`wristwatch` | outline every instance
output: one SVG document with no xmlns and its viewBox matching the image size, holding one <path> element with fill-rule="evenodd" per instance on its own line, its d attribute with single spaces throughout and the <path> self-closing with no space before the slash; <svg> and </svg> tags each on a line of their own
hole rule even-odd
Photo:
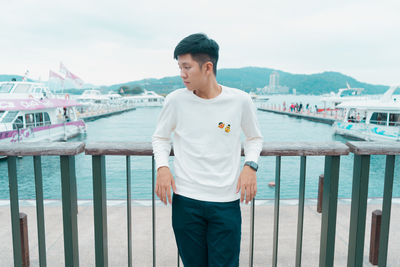
<svg viewBox="0 0 400 267">
<path fill-rule="evenodd" d="M 251 168 L 255 171 L 259 170 L 258 169 L 258 164 L 256 162 L 252 161 L 247 161 L 243 164 L 249 166 Z"/>
</svg>

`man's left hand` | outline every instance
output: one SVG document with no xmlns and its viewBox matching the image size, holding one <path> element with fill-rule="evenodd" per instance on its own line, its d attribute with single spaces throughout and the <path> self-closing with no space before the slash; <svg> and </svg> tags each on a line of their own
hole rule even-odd
<svg viewBox="0 0 400 267">
<path fill-rule="evenodd" d="M 245 199 L 247 204 L 252 201 L 252 200 L 255 196 L 257 192 L 257 182 L 256 171 L 255 171 L 251 168 L 249 166 L 245 165 L 243 168 L 238 180 L 237 189 L 237 194 L 240 190 L 241 192 L 241 196 L 240 200 L 242 203 Z"/>
</svg>

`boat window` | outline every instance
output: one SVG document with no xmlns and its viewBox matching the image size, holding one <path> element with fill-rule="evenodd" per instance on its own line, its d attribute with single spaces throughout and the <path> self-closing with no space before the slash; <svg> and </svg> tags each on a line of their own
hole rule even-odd
<svg viewBox="0 0 400 267">
<path fill-rule="evenodd" d="M 13 84 L 11 83 L 8 83 L 0 85 L 0 93 L 9 93 L 13 87 Z"/>
<path fill-rule="evenodd" d="M 13 125 L 13 129 L 16 130 L 22 128 L 23 128 L 23 116 L 18 116 L 16 120 L 14 121 Z"/>
<path fill-rule="evenodd" d="M 370 122 L 371 124 L 386 125 L 387 119 L 387 113 L 375 112 L 371 115 Z"/>
<path fill-rule="evenodd" d="M 360 116 L 358 112 L 354 109 L 350 109 L 349 113 L 348 111 L 348 116 L 347 118 L 348 122 L 356 122 L 360 120 L 359 118 Z"/>
<path fill-rule="evenodd" d="M 46 112 L 42 113 L 44 114 L 44 125 L 51 125 L 51 121 L 48 113 Z"/>
<path fill-rule="evenodd" d="M 36 113 L 35 116 L 35 123 L 36 127 L 41 126 L 45 125 L 44 124 L 43 115 L 43 113 Z"/>
<path fill-rule="evenodd" d="M 400 126 L 400 114 L 398 113 L 390 113 L 389 116 L 389 126 Z"/>
<path fill-rule="evenodd" d="M 19 111 L 8 111 L 4 117 L 2 121 L 4 123 L 10 123 L 14 120 L 17 115 Z"/>
<path fill-rule="evenodd" d="M 25 117 L 26 127 L 34 127 L 35 125 L 34 118 L 34 114 L 32 113 L 28 114 L 25 114 Z"/>
<path fill-rule="evenodd" d="M 18 84 L 14 90 L 14 93 L 29 93 L 29 90 L 31 86 L 31 84 Z"/>
</svg>

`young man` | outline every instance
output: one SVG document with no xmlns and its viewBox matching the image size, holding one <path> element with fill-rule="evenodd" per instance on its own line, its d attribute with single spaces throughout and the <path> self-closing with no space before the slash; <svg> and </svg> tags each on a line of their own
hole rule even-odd
<svg viewBox="0 0 400 267">
<path fill-rule="evenodd" d="M 256 118 L 255 108 L 249 95 L 243 91 L 219 85 L 216 80 L 216 71 L 219 48 L 217 43 L 203 34 L 193 34 L 183 39 L 175 48 L 174 57 L 178 62 L 181 77 L 186 87 L 170 93 L 167 97 L 152 139 L 157 171 L 156 194 L 165 204 L 172 203 L 172 223 L 179 253 L 185 267 L 199 266 L 239 266 L 239 260 L 241 233 L 241 216 L 239 199 L 248 203 L 253 199 L 257 191 L 256 174 L 257 164 L 263 141 Z M 168 159 L 171 148 L 171 137 L 173 133 L 175 180 L 168 166 Z M 245 156 L 245 164 L 241 171 L 240 163 L 241 144 L 240 137 L 241 129 L 246 137 L 244 146 Z M 171 203 L 171 187 L 174 193 Z"/>
</svg>

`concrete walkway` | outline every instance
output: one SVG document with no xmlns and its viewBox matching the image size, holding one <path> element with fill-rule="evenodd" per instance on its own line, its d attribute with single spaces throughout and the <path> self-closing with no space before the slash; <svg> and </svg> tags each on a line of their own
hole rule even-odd
<svg viewBox="0 0 400 267">
<path fill-rule="evenodd" d="M 127 249 L 126 208 L 121 200 L 108 204 L 108 236 L 109 266 L 127 266 Z M 271 266 L 272 258 L 273 221 L 274 207 L 271 201 L 258 201 L 261 205 L 256 205 L 254 257 L 254 266 Z M 133 266 L 152 266 L 151 207 L 136 204 L 132 207 L 133 231 Z M 279 240 L 278 266 L 295 266 L 296 245 L 297 217 L 298 205 L 289 202 L 281 204 L 280 209 Z M 61 205 L 57 202 L 45 204 L 47 260 L 48 266 L 64 266 L 62 215 Z M 177 253 L 171 225 L 171 208 L 159 205 L 156 210 L 157 230 L 156 242 L 157 246 L 157 266 L 177 266 Z M 319 249 L 321 225 L 321 214 L 317 213 L 314 200 L 308 200 L 305 207 L 302 266 L 318 266 L 319 260 Z M 91 201 L 80 202 L 78 215 L 80 266 L 94 266 L 94 241 L 93 208 Z M 347 266 L 347 251 L 348 247 L 350 208 L 349 201 L 343 200 L 338 204 L 335 251 L 335 266 Z M 13 259 L 10 212 L 9 205 L 4 204 L 0 206 L 0 266 L 13 266 Z M 400 233 L 397 229 L 400 219 L 400 205 L 396 201 L 392 207 L 388 259 L 388 266 L 400 266 Z M 34 206 L 21 203 L 20 211 L 28 214 L 30 260 L 32 266 L 39 266 L 38 259 L 38 253 L 36 219 L 36 211 Z M 243 205 L 242 210 L 243 221 L 240 266 L 248 266 L 249 258 L 249 224 L 250 207 Z M 364 266 L 371 266 L 368 261 L 370 236 L 371 214 L 374 209 L 381 209 L 381 205 L 372 199 L 368 205 L 364 255 Z"/>
</svg>

